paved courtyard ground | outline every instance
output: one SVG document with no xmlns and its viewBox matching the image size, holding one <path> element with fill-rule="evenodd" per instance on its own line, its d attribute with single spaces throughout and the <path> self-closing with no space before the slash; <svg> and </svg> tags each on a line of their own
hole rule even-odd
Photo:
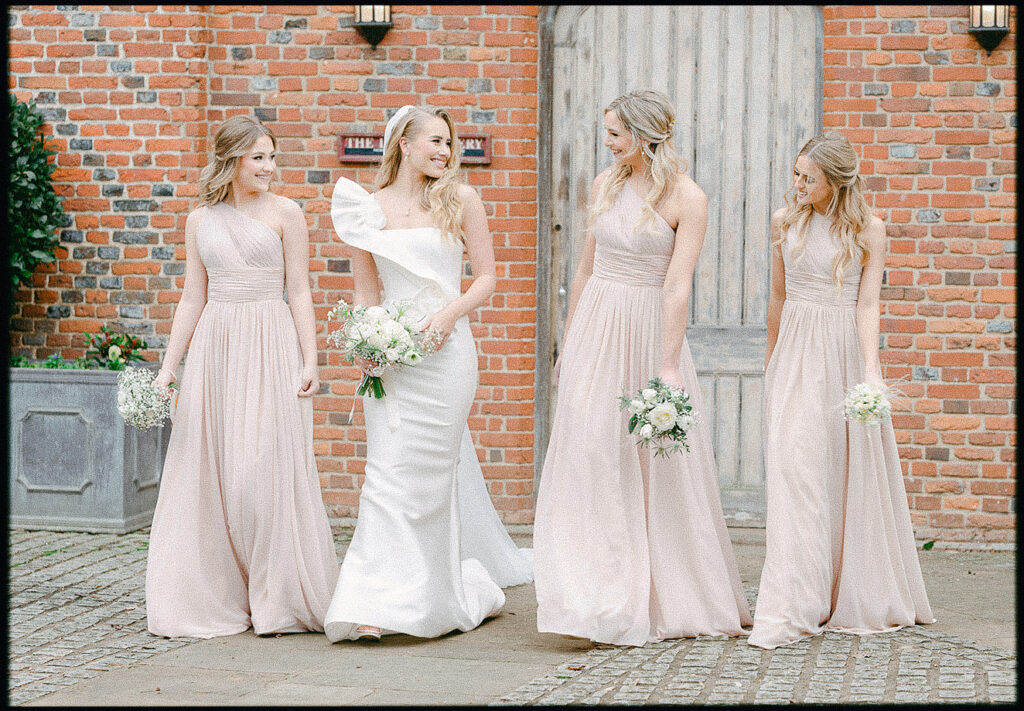
<svg viewBox="0 0 1024 711">
<path fill-rule="evenodd" d="M 122 535 L 11 530 L 9 534 L 9 701 L 10 705 L 327 704 L 596 704 L 856 702 L 1014 702 L 1017 698 L 1014 554 L 930 550 L 919 553 L 937 623 L 864 638 L 831 633 L 771 651 L 750 647 L 744 640 L 708 637 L 660 642 L 640 648 L 615 647 L 536 631 L 533 585 L 508 589 L 504 613 L 471 632 L 425 641 L 397 635 L 377 643 L 328 643 L 323 635 L 307 634 L 260 638 L 250 632 L 211 640 L 161 639 L 145 631 L 144 583 L 148 530 Z M 763 530 L 730 529 L 748 598 L 753 604 L 764 553 Z M 348 545 L 351 529 L 335 529 L 339 556 Z M 520 545 L 530 545 L 529 528 L 519 526 L 515 536 Z"/>
</svg>

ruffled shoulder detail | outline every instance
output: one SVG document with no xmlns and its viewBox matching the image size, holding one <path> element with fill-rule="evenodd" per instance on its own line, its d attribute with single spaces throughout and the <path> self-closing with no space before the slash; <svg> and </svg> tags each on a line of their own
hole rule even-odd
<svg viewBox="0 0 1024 711">
<path fill-rule="evenodd" d="M 331 204 L 331 216 L 335 231 L 341 240 L 360 249 L 373 234 L 384 228 L 386 221 L 386 217 L 377 200 L 361 186 L 342 176 L 337 182 L 333 192 Z"/>
<path fill-rule="evenodd" d="M 458 297 L 460 290 L 460 269 L 462 261 L 462 246 L 448 246 L 441 243 L 438 231 L 434 229 L 418 238 L 390 239 L 382 231 L 386 223 L 386 217 L 379 203 L 364 189 L 352 181 L 343 177 L 338 180 L 332 196 L 331 215 L 335 231 L 344 243 L 387 260 L 406 271 L 411 278 L 423 286 L 415 298 L 432 299 L 448 302 Z"/>
</svg>

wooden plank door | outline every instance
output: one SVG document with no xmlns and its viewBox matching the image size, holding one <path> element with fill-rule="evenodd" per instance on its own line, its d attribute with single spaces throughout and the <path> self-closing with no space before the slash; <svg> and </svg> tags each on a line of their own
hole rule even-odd
<svg viewBox="0 0 1024 711">
<path fill-rule="evenodd" d="M 764 525 L 764 481 L 760 436 L 765 326 L 770 274 L 769 231 L 771 211 L 783 204 L 794 157 L 802 143 L 821 130 L 822 18 L 819 8 L 807 6 L 664 6 L 558 6 L 549 19 L 549 48 L 550 166 L 542 174 L 541 265 L 537 278 L 550 280 L 538 291 L 538 368 L 550 369 L 561 346 L 572 278 L 580 253 L 589 187 L 595 175 L 612 163 L 603 144 L 602 111 L 618 95 L 637 88 L 655 88 L 668 94 L 677 110 L 675 138 L 692 176 L 709 198 L 709 220 L 704 246 L 695 272 L 687 334 L 708 410 L 726 516 L 734 523 Z M 553 386 L 538 392 L 538 476 L 555 401 Z"/>
</svg>

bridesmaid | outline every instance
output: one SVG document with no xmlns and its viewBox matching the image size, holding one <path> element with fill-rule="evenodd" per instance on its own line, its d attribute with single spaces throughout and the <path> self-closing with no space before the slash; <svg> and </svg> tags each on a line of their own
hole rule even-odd
<svg viewBox="0 0 1024 711">
<path fill-rule="evenodd" d="M 338 180 L 332 199 L 332 219 L 339 237 L 351 247 L 355 303 L 368 306 L 381 303 L 381 283 L 385 301 L 410 300 L 423 311 L 422 329 L 436 329 L 446 341 L 442 348 L 413 368 L 390 370 L 384 376 L 386 396 L 381 400 L 363 397 L 367 448 L 366 475 L 361 488 L 357 526 L 342 565 L 324 627 L 330 642 L 397 633 L 433 638 L 455 630 L 468 631 L 499 612 L 506 597 L 485 564 L 462 551 L 460 516 L 462 492 L 459 472 L 467 419 L 477 386 L 477 354 L 467 316 L 490 298 L 496 283 L 494 256 L 483 203 L 475 190 L 459 181 L 460 147 L 449 113 L 405 106 L 388 121 L 384 137 L 384 153 L 373 196 L 345 177 Z M 461 292 L 463 254 L 467 253 L 474 278 L 466 293 Z M 487 531 L 489 519 L 501 526 L 492 508 L 476 521 Z M 520 557 L 503 528 L 509 560 Z M 529 579 L 529 566 L 523 571 L 509 571 L 508 578 Z M 478 492 L 489 508 L 486 492 Z"/>
<path fill-rule="evenodd" d="M 673 138 L 674 111 L 665 94 L 643 89 L 616 98 L 604 112 L 605 144 L 611 151 L 614 165 L 595 178 L 591 193 L 591 223 L 572 287 L 564 350 L 554 370 L 560 379 L 552 433 L 538 493 L 534 543 L 538 630 L 589 638 L 593 641 L 637 646 L 667 638 L 703 635 L 742 635 L 751 621 L 721 508 L 716 471 L 705 409 L 685 334 L 692 277 L 705 234 L 708 202 L 702 190 L 682 171 Z M 691 432 L 690 451 L 656 459 L 627 432 L 627 416 L 619 411 L 617 397 L 641 389 L 653 376 L 688 391 L 696 411 L 705 417 Z"/>
<path fill-rule="evenodd" d="M 306 222 L 299 205 L 268 190 L 275 171 L 276 139 L 266 127 L 246 115 L 226 119 L 214 137 L 214 156 L 199 176 L 200 207 L 187 216 L 185 228 L 185 281 L 157 385 L 173 383 L 178 365 L 189 346 L 151 531 L 146 580 L 146 600 L 149 631 L 162 636 L 211 637 L 239 633 L 252 625 L 257 635 L 321 630 L 338 566 L 331 532 L 322 500 L 312 441 L 312 397 L 319 388 L 313 314 L 308 273 L 308 236 Z"/>
<path fill-rule="evenodd" d="M 843 135 L 831 132 L 809 140 L 799 152 L 793 171 L 795 197 L 772 215 L 773 253 L 763 409 L 763 434 L 767 498 L 766 551 L 750 644 L 771 649 L 827 630 L 863 634 L 888 631 L 911 624 L 934 622 L 919 567 L 892 422 L 886 419 L 879 427 L 844 421 L 844 390 L 862 382 L 883 385 L 879 360 L 879 300 L 887 245 L 884 223 L 872 215 L 863 195 L 855 151 Z"/>
</svg>

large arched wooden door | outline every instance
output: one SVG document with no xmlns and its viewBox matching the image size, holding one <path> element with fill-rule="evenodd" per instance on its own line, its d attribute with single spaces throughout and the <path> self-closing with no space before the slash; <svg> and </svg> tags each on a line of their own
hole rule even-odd
<svg viewBox="0 0 1024 711">
<path fill-rule="evenodd" d="M 709 412 L 724 509 L 731 522 L 759 525 L 764 517 L 763 469 L 760 435 L 763 362 L 770 265 L 769 228 L 771 211 L 781 205 L 790 183 L 789 170 L 799 146 L 821 129 L 822 14 L 812 6 L 563 6 L 547 8 L 542 18 L 541 197 L 538 285 L 537 471 L 539 476 L 554 407 L 550 370 L 561 346 L 572 278 L 581 245 L 586 203 L 592 178 L 612 162 L 601 132 L 603 109 L 619 94 L 638 88 L 655 88 L 668 94 L 677 110 L 675 138 L 692 176 L 709 197 L 709 220 L 704 247 L 694 276 L 688 337 Z"/>
</svg>

